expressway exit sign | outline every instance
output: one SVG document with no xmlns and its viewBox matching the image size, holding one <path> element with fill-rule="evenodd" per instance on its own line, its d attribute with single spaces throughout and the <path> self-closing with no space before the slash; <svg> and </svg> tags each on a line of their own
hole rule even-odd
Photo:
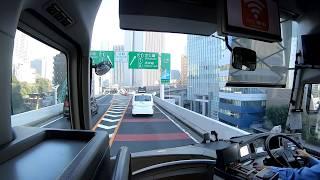
<svg viewBox="0 0 320 180">
<path fill-rule="evenodd" d="M 112 68 L 114 68 L 114 60 L 115 55 L 114 51 L 90 51 L 90 56 L 92 59 L 92 65 L 96 65 L 100 63 L 105 61 L 109 61 L 112 65 Z"/>
<path fill-rule="evenodd" d="M 159 57 L 158 53 L 146 52 L 129 52 L 128 54 L 129 62 L 128 60 L 129 69 L 158 69 L 158 57 Z"/>
</svg>

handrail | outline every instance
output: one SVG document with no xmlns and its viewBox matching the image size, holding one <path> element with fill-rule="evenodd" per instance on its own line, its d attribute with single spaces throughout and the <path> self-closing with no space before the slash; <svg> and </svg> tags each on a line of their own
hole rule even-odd
<svg viewBox="0 0 320 180">
<path fill-rule="evenodd" d="M 170 113 L 191 129 L 197 133 L 202 136 L 206 133 L 210 133 L 212 131 L 216 131 L 218 134 L 219 139 L 229 139 L 232 137 L 250 134 L 250 133 L 219 121 L 205 116 L 187 109 L 168 102 L 161 99 L 155 96 L 154 97 L 154 102 L 159 105 L 159 106 L 165 110 Z"/>
</svg>

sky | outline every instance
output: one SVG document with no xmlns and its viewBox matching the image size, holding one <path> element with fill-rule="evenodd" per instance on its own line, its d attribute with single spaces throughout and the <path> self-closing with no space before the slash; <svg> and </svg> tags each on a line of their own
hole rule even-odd
<svg viewBox="0 0 320 180">
<path fill-rule="evenodd" d="M 94 26 L 92 37 L 91 50 L 107 49 L 112 50 L 113 45 L 124 45 L 124 39 L 125 31 L 120 29 L 119 24 L 119 14 L 118 16 L 119 8 L 119 0 L 103 0 L 97 15 Z M 182 34 L 164 33 L 165 43 L 163 52 L 171 54 L 171 69 L 181 70 L 181 55 L 185 54 L 186 40 L 186 35 Z M 60 52 L 51 47 L 28 36 L 27 35 L 27 40 L 28 46 L 33 48 L 28 48 L 28 53 L 29 60 L 40 59 L 47 57 L 50 59 Z M 22 32 L 18 31 L 16 32 L 19 34 Z M 103 44 L 103 47 L 100 45 Z"/>
<path fill-rule="evenodd" d="M 53 57 L 61 52 L 37 40 L 25 34 L 18 30 L 17 29 L 16 36 L 21 36 L 21 35 L 26 37 L 26 40 L 25 38 L 28 47 L 27 50 L 27 55 L 29 60 L 40 59 L 44 58 L 45 57 Z M 15 41 L 19 41 L 21 39 L 17 38 L 16 37 Z M 19 42 L 15 42 L 16 45 Z"/>
<path fill-rule="evenodd" d="M 125 31 L 119 28 L 119 17 L 118 13 L 119 11 L 119 7 L 118 0 L 103 0 L 97 15 L 94 26 L 92 38 L 91 49 L 98 50 L 102 48 L 109 48 L 109 50 L 112 50 L 113 45 L 124 45 L 124 37 Z M 171 69 L 181 70 L 181 55 L 185 54 L 186 39 L 186 35 L 183 34 L 165 33 L 165 38 L 164 53 L 171 53 Z M 103 44 L 103 47 L 100 45 Z M 100 42 L 103 41 L 103 43 Z"/>
</svg>

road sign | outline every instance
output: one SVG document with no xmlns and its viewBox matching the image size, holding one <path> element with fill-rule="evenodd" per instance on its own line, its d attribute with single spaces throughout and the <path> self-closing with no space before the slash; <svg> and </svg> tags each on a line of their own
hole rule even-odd
<svg viewBox="0 0 320 180">
<path fill-rule="evenodd" d="M 96 65 L 102 62 L 107 61 L 108 61 L 112 64 L 112 68 L 114 68 L 114 58 L 115 54 L 114 51 L 90 51 L 90 56 L 92 59 L 92 65 Z"/>
<path fill-rule="evenodd" d="M 169 53 L 161 53 L 161 84 L 166 84 L 170 83 L 170 76 L 171 72 L 170 72 L 171 70 L 170 65 L 171 67 L 170 60 L 171 58 Z"/>
<path fill-rule="evenodd" d="M 158 53 L 144 52 L 129 52 L 129 59 L 128 63 L 129 65 L 129 69 L 158 69 Z"/>
</svg>

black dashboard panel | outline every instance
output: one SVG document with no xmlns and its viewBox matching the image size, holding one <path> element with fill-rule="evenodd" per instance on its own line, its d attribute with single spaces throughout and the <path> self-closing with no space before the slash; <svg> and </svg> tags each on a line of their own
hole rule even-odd
<svg viewBox="0 0 320 180">
<path fill-rule="evenodd" d="M 217 16 L 216 1 L 208 0 L 154 0 L 150 1 L 146 0 L 119 0 L 119 8 L 120 28 L 127 30 L 153 31 L 164 32 L 170 32 L 192 34 L 204 35 L 208 36 L 216 32 L 217 26 Z"/>
<path fill-rule="evenodd" d="M 64 130 L 46 129 L 23 127 L 15 127 L 14 130 L 16 139 L 5 147 L 1 148 L 0 153 L 0 165 L 1 179 L 8 179 L 12 180 L 21 179 L 90 179 L 95 176 L 95 174 L 100 165 L 102 160 L 110 157 L 105 157 L 105 153 L 109 151 L 107 134 L 102 132 Z"/>
</svg>

